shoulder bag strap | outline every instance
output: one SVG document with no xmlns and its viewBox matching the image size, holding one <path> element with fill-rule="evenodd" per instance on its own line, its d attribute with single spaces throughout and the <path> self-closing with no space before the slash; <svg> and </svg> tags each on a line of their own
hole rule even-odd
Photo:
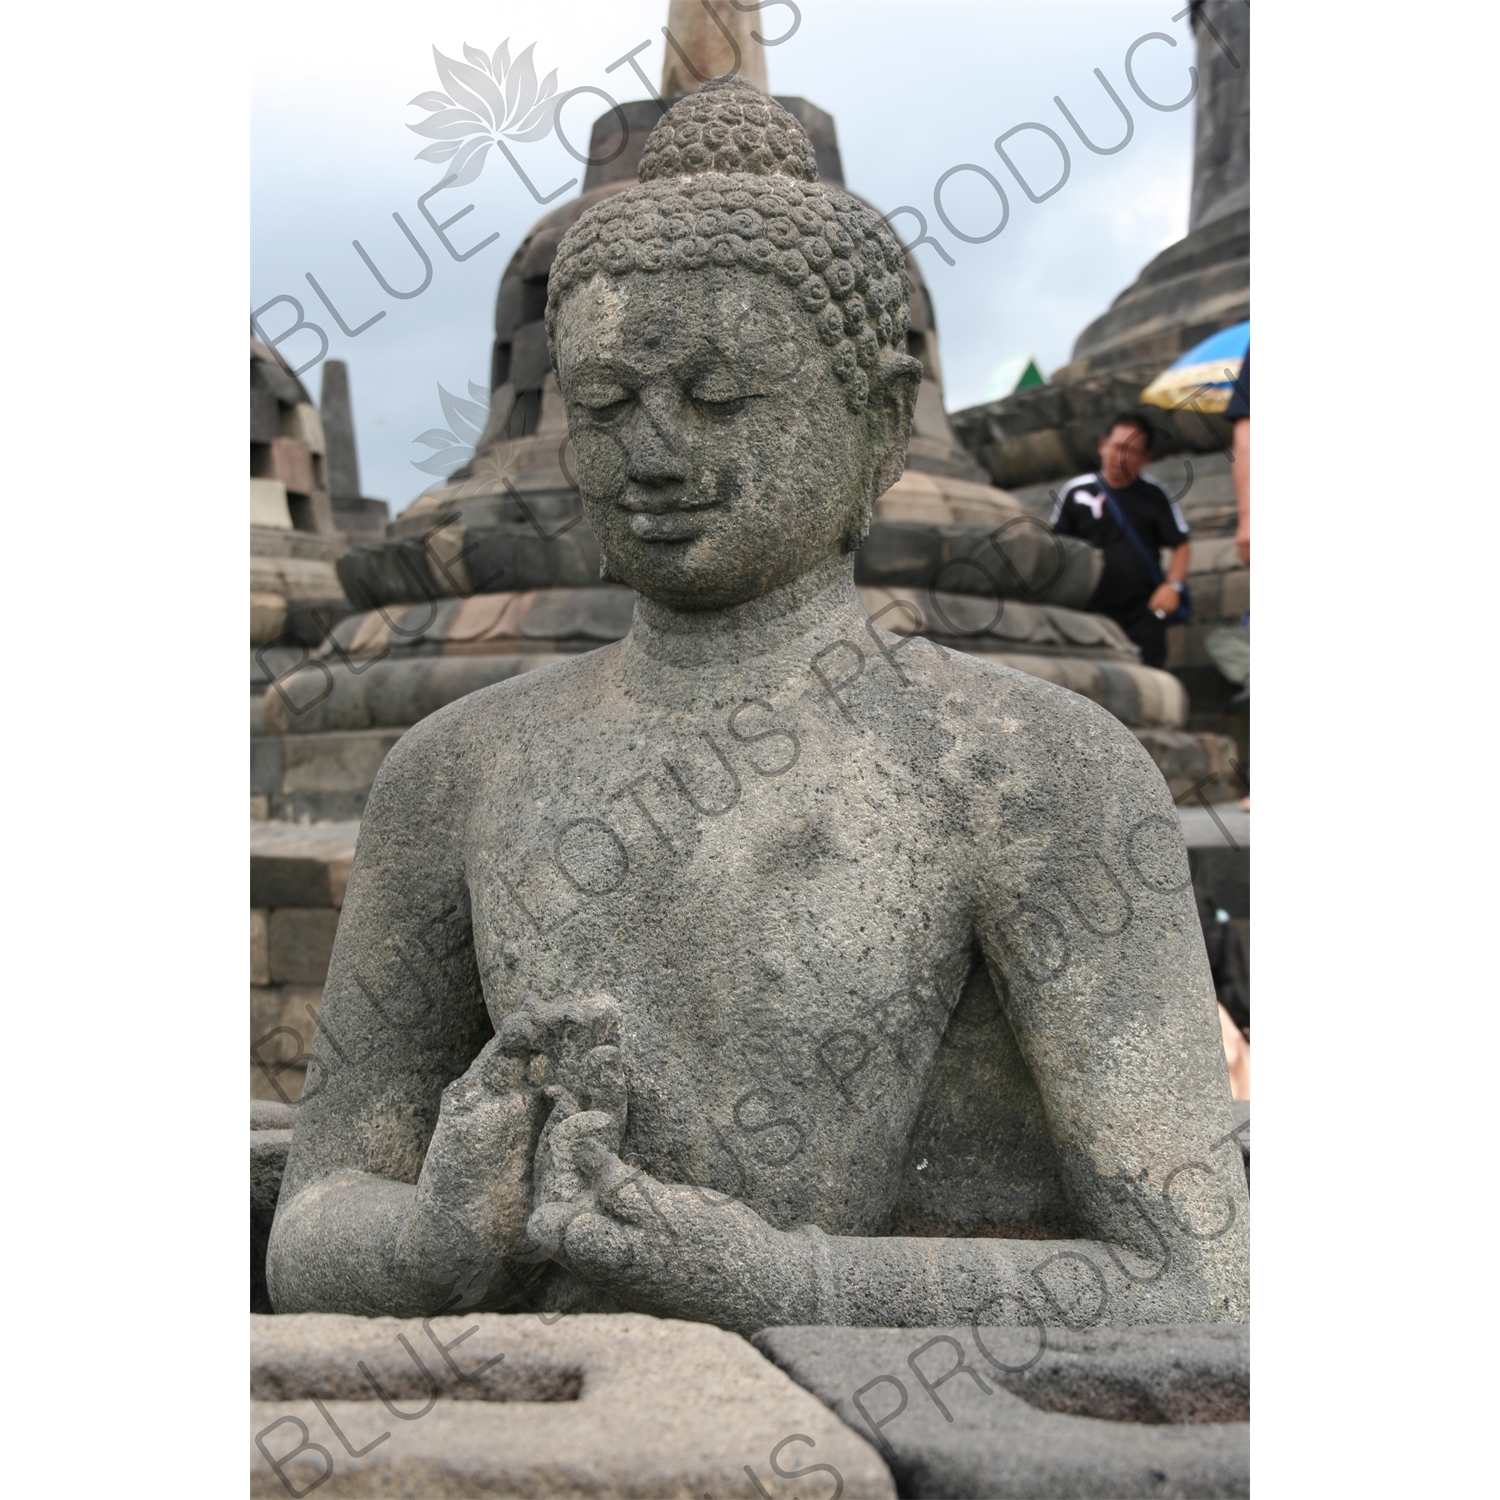
<svg viewBox="0 0 1500 1500">
<path fill-rule="evenodd" d="M 1147 547 L 1131 524 L 1122 506 L 1101 474 L 1097 478 L 1111 512 L 1121 527 L 1123 535 L 1145 563 L 1154 584 L 1158 586 L 1164 581 L 1159 562 Z"/>
</svg>

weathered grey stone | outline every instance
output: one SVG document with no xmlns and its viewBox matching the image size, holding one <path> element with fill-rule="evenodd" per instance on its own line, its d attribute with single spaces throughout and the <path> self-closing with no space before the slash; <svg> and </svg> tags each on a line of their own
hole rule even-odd
<svg viewBox="0 0 1500 1500">
<path fill-rule="evenodd" d="M 295 1121 L 295 1108 L 278 1102 L 252 1100 L 250 1107 L 250 1131 L 290 1131 Z M 279 1193 L 279 1178 L 276 1186 Z"/>
<path fill-rule="evenodd" d="M 283 773 L 279 791 L 283 795 L 322 793 L 365 792 L 372 782 L 379 765 L 399 737 L 399 730 L 381 729 L 319 735 L 315 745 L 306 734 L 287 736 L 282 743 Z M 398 710 L 403 706 L 398 698 L 397 703 L 383 705 Z"/>
<path fill-rule="evenodd" d="M 755 1345 L 881 1449 L 903 1496 L 1040 1500 L 1104 1497 L 1249 1495 L 1249 1336 L 1245 1326 L 1180 1327 L 1019 1330 L 1008 1326 L 885 1330 L 814 1327 L 769 1329 L 754 1336 Z"/>
<path fill-rule="evenodd" d="M 251 339 L 250 387 L 269 390 L 281 405 L 292 406 L 308 400 L 306 391 L 277 354 L 267 346 Z"/>
<path fill-rule="evenodd" d="M 337 560 L 337 574 L 345 594 L 357 608 L 369 609 L 385 603 L 437 598 L 444 592 L 434 582 L 427 566 L 425 549 L 418 540 L 390 540 L 377 545 L 353 548 Z"/>
<path fill-rule="evenodd" d="M 548 324 L 585 507 L 611 577 L 637 591 L 625 639 L 473 692 L 417 723 L 384 758 L 362 823 L 268 1255 L 268 1284 L 277 1309 L 414 1316 L 463 1302 L 489 1310 L 644 1311 L 748 1332 L 776 1324 L 1030 1323 L 1038 1295 L 1062 1323 L 1240 1321 L 1248 1316 L 1248 1204 L 1214 995 L 1173 799 L 1147 753 L 1116 718 L 1046 682 L 872 623 L 854 585 L 852 560 L 876 501 L 901 472 L 920 371 L 905 349 L 901 253 L 873 212 L 815 181 L 810 149 L 793 124 L 745 84 L 719 79 L 666 117 L 646 146 L 640 183 L 587 209 L 561 241 L 550 277 Z M 910 1163 L 951 1185 L 927 1208 L 1005 1232 L 892 1233 L 918 1125 L 940 1154 Z M 733 122 L 737 173 L 708 172 L 697 147 Z M 1063 611 L 1032 607 L 1060 635 L 1099 628 Z"/>
<path fill-rule="evenodd" d="M 1003 528 L 876 521 L 872 522 L 869 537 L 856 555 L 855 577 L 859 585 L 903 585 L 1085 609 L 1103 571 L 1103 552 L 1075 538 L 1054 536 L 1030 520 Z"/>
<path fill-rule="evenodd" d="M 320 413 L 326 443 L 328 487 L 335 504 L 353 502 L 360 499 L 360 483 L 347 366 L 344 361 L 329 359 L 322 363 Z"/>
<path fill-rule="evenodd" d="M 252 444 L 269 444 L 280 432 L 279 406 L 272 391 L 252 387 L 250 391 L 250 440 Z"/>
<path fill-rule="evenodd" d="M 476 589 L 487 592 L 555 588 L 588 588 L 599 581 L 600 550 L 591 530 L 583 523 L 559 534 L 548 534 L 545 522 L 504 524 L 475 532 L 464 564 Z"/>
<path fill-rule="evenodd" d="M 554 591 L 540 597 L 525 619 L 523 634 L 531 639 L 564 641 L 572 639 L 595 641 L 617 641 L 629 630 L 635 604 L 628 591 L 620 589 L 597 589 L 585 591 Z"/>
<path fill-rule="evenodd" d="M 518 268 L 515 272 L 508 271 L 502 280 L 497 297 L 495 316 L 495 339 L 503 343 L 509 343 L 518 329 L 526 325 L 543 320 L 546 303 L 546 279 L 528 280 L 522 277 Z"/>
<path fill-rule="evenodd" d="M 256 1100 L 251 1103 L 250 1166 L 250 1309 L 252 1313 L 268 1313 L 273 1311 L 265 1281 L 265 1255 L 292 1135 L 293 1108 L 283 1104 Z M 259 1111 L 278 1111 L 284 1123 L 271 1124 L 264 1115 L 259 1122 L 255 1114 Z"/>
<path fill-rule="evenodd" d="M 508 379 L 518 394 L 541 388 L 544 379 L 550 368 L 545 324 L 539 321 L 519 327 L 514 336 Z"/>
<path fill-rule="evenodd" d="M 361 731 L 414 724 L 441 707 L 479 689 L 510 678 L 522 670 L 522 657 L 505 655 L 410 658 L 372 662 L 357 676 L 335 662 L 324 672 L 308 667 L 280 681 L 281 692 L 267 697 L 266 718 L 270 731 L 289 736 L 282 755 L 293 753 L 292 742 L 306 735 L 331 731 Z M 318 781 L 289 785 L 290 763 L 283 772 L 283 790 L 348 790 L 341 774 L 332 782 L 320 774 Z M 390 745 L 364 741 L 347 743 L 348 751 L 364 756 L 366 742 L 377 759 L 368 766 L 372 772 Z M 315 762 L 322 772 L 332 765 L 325 752 L 318 754 Z"/>
<path fill-rule="evenodd" d="M 621 1496 L 649 1500 L 759 1494 L 785 1500 L 811 1492 L 795 1480 L 806 1473 L 852 1500 L 886 1500 L 896 1492 L 874 1448 L 744 1341 L 714 1328 L 637 1316 L 565 1316 L 548 1327 L 532 1316 L 467 1315 L 426 1320 L 366 1319 L 339 1316 L 251 1317 L 251 1495 L 284 1496 L 318 1484 L 320 1494 L 535 1497 Z"/>
<path fill-rule="evenodd" d="M 322 986 L 326 976 L 338 920 L 338 911 L 325 907 L 302 908 L 286 907 L 270 911 L 268 947 L 270 982 L 277 984 L 308 985 Z"/>
<path fill-rule="evenodd" d="M 329 497 L 325 490 L 315 489 L 306 496 L 289 496 L 289 508 L 295 528 L 300 531 L 332 536 L 338 531 Z M 321 590 L 317 597 L 323 597 Z"/>
</svg>

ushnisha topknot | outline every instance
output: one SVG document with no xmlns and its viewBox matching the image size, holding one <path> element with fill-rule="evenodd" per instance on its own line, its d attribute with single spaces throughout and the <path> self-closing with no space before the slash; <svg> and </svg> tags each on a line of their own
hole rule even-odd
<svg viewBox="0 0 1500 1500">
<path fill-rule="evenodd" d="M 869 399 L 870 372 L 905 359 L 909 291 L 901 248 L 874 211 L 841 190 L 817 182 L 812 144 L 796 119 L 741 77 L 726 74 L 680 100 L 653 129 L 644 149 L 638 184 L 587 209 L 563 237 L 550 274 L 545 322 L 554 369 L 557 312 L 568 291 L 594 276 L 738 266 L 781 279 L 816 324 L 851 411 L 861 412 Z"/>
<path fill-rule="evenodd" d="M 697 92 L 681 99 L 653 130 L 645 145 L 637 177 L 643 183 L 661 178 L 705 172 L 781 175 L 811 182 L 817 178 L 815 154 L 804 129 L 790 113 L 738 75 L 729 74 L 710 80 Z"/>
</svg>

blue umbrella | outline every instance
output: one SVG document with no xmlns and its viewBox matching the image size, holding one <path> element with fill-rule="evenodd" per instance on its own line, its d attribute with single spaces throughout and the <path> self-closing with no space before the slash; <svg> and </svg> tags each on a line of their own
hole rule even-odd
<svg viewBox="0 0 1500 1500">
<path fill-rule="evenodd" d="M 1249 347 L 1250 325 L 1248 320 L 1215 333 L 1192 348 L 1147 386 L 1140 398 L 1143 403 L 1170 409 L 1185 408 L 1200 412 L 1221 413 L 1225 410 Z"/>
</svg>

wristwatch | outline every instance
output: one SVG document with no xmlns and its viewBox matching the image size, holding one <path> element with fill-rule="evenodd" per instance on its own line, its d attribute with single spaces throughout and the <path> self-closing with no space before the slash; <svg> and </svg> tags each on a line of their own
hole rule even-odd
<svg viewBox="0 0 1500 1500">
<path fill-rule="evenodd" d="M 1171 587 L 1177 592 L 1180 597 L 1184 587 L 1184 581 L 1178 580 L 1165 579 L 1164 584 Z"/>
</svg>

